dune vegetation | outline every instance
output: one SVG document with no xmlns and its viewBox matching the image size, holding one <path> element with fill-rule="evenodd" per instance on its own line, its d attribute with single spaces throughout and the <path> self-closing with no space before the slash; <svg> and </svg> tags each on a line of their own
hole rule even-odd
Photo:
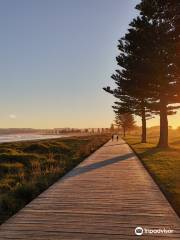
<svg viewBox="0 0 180 240">
<path fill-rule="evenodd" d="M 111 137 L 107 134 L 100 135 L 96 135 L 80 137 L 63 138 L 55 139 L 42 140 L 8 143 L 0 144 L 0 220 L 0 224 L 7 219 L 13 214 L 23 207 L 38 195 L 75 166 L 94 151 L 105 143 Z"/>
<path fill-rule="evenodd" d="M 148 134 L 147 143 L 141 143 L 141 137 L 139 133 L 134 133 L 128 134 L 125 138 L 126 142 L 128 143 L 141 159 L 143 164 L 151 175 L 173 207 L 176 212 L 180 217 L 180 190 L 179 186 L 180 180 L 180 128 L 176 130 L 169 129 L 169 147 L 165 149 L 163 148 L 156 147 L 158 140 L 159 132 L 158 128 L 148 129 Z"/>
</svg>

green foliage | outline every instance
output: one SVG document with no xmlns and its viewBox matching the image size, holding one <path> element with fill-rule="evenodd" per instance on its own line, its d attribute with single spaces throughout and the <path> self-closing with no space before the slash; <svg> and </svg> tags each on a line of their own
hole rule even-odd
<svg viewBox="0 0 180 240">
<path fill-rule="evenodd" d="M 21 172 L 23 172 L 24 167 L 25 166 L 21 163 L 16 162 L 18 163 L 12 163 L 7 162 L 3 163 L 0 163 L 0 172 L 2 175 L 7 174 L 17 174 Z"/>
<path fill-rule="evenodd" d="M 17 202 L 17 198 L 16 200 L 12 195 L 6 194 L 4 195 L 2 195 L 0 199 L 0 211 L 2 215 L 1 216 L 2 219 L 0 220 L 2 221 L 3 218 L 6 219 L 8 218 L 8 215 L 10 215 L 19 209 L 19 205 L 21 205 Z"/>
<path fill-rule="evenodd" d="M 32 182 L 24 182 L 26 183 L 18 184 L 16 187 L 13 191 L 13 196 L 17 199 L 18 199 L 26 204 L 27 203 L 30 201 L 36 196 L 37 192 L 36 190 L 37 190 L 34 183 Z"/>
<path fill-rule="evenodd" d="M 122 127 L 124 133 L 124 137 L 126 135 L 126 131 L 129 130 L 133 129 L 135 127 L 135 123 L 134 116 L 132 114 L 128 113 L 121 114 L 117 113 L 116 115 L 115 122 L 118 127 Z"/>
<path fill-rule="evenodd" d="M 125 36 L 120 39 L 118 45 L 119 55 L 116 57 L 118 68 L 112 76 L 112 77 L 117 87 L 112 91 L 109 86 L 103 89 L 113 95 L 117 99 L 113 107 L 114 111 L 119 114 L 129 113 L 141 116 L 142 120 L 142 142 L 146 142 L 146 119 L 152 116 L 151 114 L 160 114 L 160 133 L 159 146 L 166 148 L 168 145 L 168 121 L 167 116 L 174 114 L 179 107 L 176 103 L 180 103 L 180 76 L 180 28 L 179 22 L 180 2 L 169 0 L 165 1 L 159 0 L 142 0 L 136 7 L 139 12 L 139 16 L 134 19 L 129 25 L 130 26 Z"/>
<path fill-rule="evenodd" d="M 42 143 L 34 143 L 30 144 L 26 147 L 24 148 L 24 152 L 33 153 L 42 154 L 46 154 L 48 153 L 48 149 L 46 145 Z"/>
<path fill-rule="evenodd" d="M 66 173 L 66 172 L 70 170 L 86 157 L 107 141 L 109 139 L 109 135 L 91 135 L 93 136 L 67 138 L 21 142 L 0 144 L 0 219 L 0 223 L 16 212 L 26 204 L 47 188 Z"/>
<path fill-rule="evenodd" d="M 57 145 L 53 144 L 55 145 L 50 146 L 49 151 L 55 154 L 67 153 L 70 152 L 70 147 L 64 143 L 58 143 Z"/>
</svg>

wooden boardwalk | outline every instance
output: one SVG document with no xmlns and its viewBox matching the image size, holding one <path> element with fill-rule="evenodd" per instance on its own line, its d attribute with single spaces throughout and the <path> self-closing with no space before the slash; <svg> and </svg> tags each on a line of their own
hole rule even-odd
<svg viewBox="0 0 180 240">
<path fill-rule="evenodd" d="M 0 227 L 0 240 L 10 239 L 39 240 L 91 240 L 102 239 L 100 240 L 141 239 L 147 240 L 156 239 L 171 240 L 176 239 L 180 239 L 180 224 L 179 219 L 157 186 L 127 144 L 126 145 L 121 139 L 117 142 L 108 142 L 74 169 L 16 214 Z M 134 231 L 137 226 L 147 229 L 175 230 L 172 234 L 165 234 L 161 233 L 155 234 L 149 234 L 145 233 L 141 236 L 136 236 Z"/>
</svg>

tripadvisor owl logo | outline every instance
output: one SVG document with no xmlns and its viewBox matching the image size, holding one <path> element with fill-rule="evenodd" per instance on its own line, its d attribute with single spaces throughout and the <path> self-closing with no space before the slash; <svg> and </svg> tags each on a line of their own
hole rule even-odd
<svg viewBox="0 0 180 240">
<path fill-rule="evenodd" d="M 136 227 L 135 230 L 135 234 L 139 236 L 143 234 L 143 228 L 141 227 Z"/>
</svg>

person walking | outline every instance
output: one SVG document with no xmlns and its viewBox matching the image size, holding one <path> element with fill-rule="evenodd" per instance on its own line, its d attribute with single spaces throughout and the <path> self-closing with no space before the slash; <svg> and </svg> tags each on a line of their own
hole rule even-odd
<svg viewBox="0 0 180 240">
<path fill-rule="evenodd" d="M 117 142 L 119 140 L 119 136 L 117 135 L 116 139 L 117 137 Z"/>
<path fill-rule="evenodd" d="M 111 136 L 112 142 L 114 139 L 114 134 L 112 134 L 112 138 Z"/>
</svg>

